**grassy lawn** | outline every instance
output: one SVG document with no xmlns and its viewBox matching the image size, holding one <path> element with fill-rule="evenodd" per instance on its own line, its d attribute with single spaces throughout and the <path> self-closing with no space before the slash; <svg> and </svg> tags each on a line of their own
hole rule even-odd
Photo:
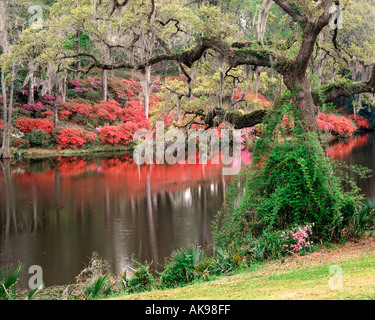
<svg viewBox="0 0 375 320">
<path fill-rule="evenodd" d="M 223 277 L 213 281 L 199 283 L 188 286 L 165 291 L 157 290 L 151 292 L 113 297 L 111 299 L 142 299 L 153 300 L 170 299 L 175 300 L 202 299 L 217 300 L 264 299 L 268 300 L 277 299 L 317 299 L 321 300 L 332 299 L 375 299 L 375 240 L 368 238 L 358 243 L 350 242 L 345 245 L 334 248 L 324 248 L 305 256 L 287 258 L 283 261 L 274 261 L 255 267 L 251 270 L 233 276 Z M 342 271 L 342 279 L 341 283 L 337 272 L 330 272 L 331 266 Z M 339 283 L 343 284 L 340 290 Z"/>
</svg>

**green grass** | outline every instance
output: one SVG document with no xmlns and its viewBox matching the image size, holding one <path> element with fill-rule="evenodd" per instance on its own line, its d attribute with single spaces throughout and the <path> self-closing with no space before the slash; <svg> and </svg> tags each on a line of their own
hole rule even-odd
<svg viewBox="0 0 375 320">
<path fill-rule="evenodd" d="M 371 249 L 362 251 L 360 257 L 355 250 L 349 255 L 339 255 L 332 253 L 336 249 L 314 253 L 305 259 L 286 259 L 284 263 L 278 261 L 256 266 L 251 270 L 229 277 L 222 277 L 212 281 L 197 283 L 184 287 L 167 290 L 157 290 L 150 292 L 112 297 L 112 299 L 138 299 L 157 300 L 161 299 L 184 300 L 192 299 L 196 300 L 205 299 L 215 300 L 260 299 L 270 300 L 275 299 L 317 299 L 321 300 L 332 299 L 375 299 L 375 249 Z M 340 266 L 342 273 L 342 289 L 330 288 L 330 279 L 336 275 L 329 272 L 331 266 Z M 325 258 L 319 262 L 320 257 Z"/>
<path fill-rule="evenodd" d="M 74 149 L 65 149 L 60 151 L 56 149 L 36 148 L 23 149 L 18 151 L 18 157 L 25 159 L 32 159 L 53 157 L 62 156 L 67 157 L 71 156 L 92 155 L 90 154 L 104 153 L 125 152 L 130 154 L 131 149 L 127 146 L 93 146 L 88 148 Z"/>
</svg>

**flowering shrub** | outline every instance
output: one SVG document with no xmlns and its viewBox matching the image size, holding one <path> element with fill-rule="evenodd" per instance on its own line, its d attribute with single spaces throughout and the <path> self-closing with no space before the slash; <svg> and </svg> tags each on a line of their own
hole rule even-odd
<svg viewBox="0 0 375 320">
<path fill-rule="evenodd" d="M 123 113 L 119 116 L 119 120 L 123 121 L 130 122 L 138 123 L 140 129 L 141 128 L 149 128 L 149 121 L 146 117 L 143 110 L 143 103 L 142 103 L 138 101 L 130 101 L 126 103 L 128 107 L 127 107 L 123 109 Z"/>
<path fill-rule="evenodd" d="M 145 120 L 137 122 L 128 121 L 120 125 L 110 125 L 97 128 L 97 131 L 99 131 L 99 136 L 100 140 L 104 143 L 108 143 L 115 146 L 120 145 L 128 145 L 133 140 L 133 136 L 136 131 L 140 129 L 148 129 L 150 128 L 148 120 L 143 116 Z"/>
<path fill-rule="evenodd" d="M 4 101 L 3 98 L 3 94 L 0 94 L 0 103 L 2 106 Z M 8 105 L 10 101 L 8 98 L 6 102 L 7 102 L 7 103 Z"/>
<path fill-rule="evenodd" d="M 49 109 L 48 111 L 42 112 L 41 115 L 43 118 L 47 118 L 55 116 L 53 115 L 55 114 L 51 111 Z"/>
<path fill-rule="evenodd" d="M 96 90 L 100 90 L 102 85 L 102 81 L 95 77 L 86 77 L 88 78 L 79 81 L 77 80 L 73 80 L 69 83 L 74 87 L 73 91 L 76 93 L 82 93 Z"/>
<path fill-rule="evenodd" d="M 108 123 L 112 123 L 116 120 L 119 120 L 121 114 L 124 113 L 124 110 L 117 101 L 113 100 L 110 100 L 106 101 L 102 101 L 98 104 L 94 105 L 93 109 L 93 113 L 91 119 L 94 123 L 95 125 Z"/>
<path fill-rule="evenodd" d="M 116 77 L 111 77 L 108 82 L 110 89 L 116 94 L 118 98 L 122 100 L 126 100 L 134 98 L 134 97 L 138 97 L 141 91 L 141 85 L 139 81 L 135 81 L 135 80 L 131 78 L 129 79 L 120 78 Z"/>
<path fill-rule="evenodd" d="M 53 105 L 55 99 L 56 98 L 52 95 L 47 94 L 43 96 L 43 98 L 45 102 L 46 103 L 50 105 Z"/>
<path fill-rule="evenodd" d="M 120 144 L 122 145 L 126 145 L 130 143 L 132 139 L 132 133 L 126 130 L 124 125 L 113 125 L 111 126 L 105 126 L 100 128 L 99 136 L 100 140 L 104 143 L 107 143 L 116 146 Z"/>
<path fill-rule="evenodd" d="M 30 146 L 30 144 L 28 140 L 21 138 L 17 138 L 13 140 L 12 145 L 13 147 L 18 148 L 29 148 Z"/>
<path fill-rule="evenodd" d="M 63 103 L 60 104 L 58 109 L 59 119 L 63 121 L 73 121 L 78 123 L 79 124 L 84 124 L 85 122 L 84 120 L 91 117 L 94 113 L 91 104 L 87 103 L 77 103 L 74 101 L 71 101 Z"/>
<path fill-rule="evenodd" d="M 303 227 L 295 227 L 288 231 L 283 231 L 281 235 L 281 244 L 283 253 L 293 253 L 291 254 L 305 253 L 310 247 L 313 242 L 310 238 L 312 235 L 312 225 L 308 224 Z"/>
<path fill-rule="evenodd" d="M 77 128 L 67 128 L 60 131 L 59 132 L 58 136 L 57 141 L 59 145 L 58 148 L 59 150 L 68 148 L 73 149 L 82 148 L 84 145 L 92 143 L 95 141 L 96 134 L 95 133 L 84 130 Z"/>
<path fill-rule="evenodd" d="M 259 107 L 263 108 L 271 104 L 270 103 L 270 102 L 265 99 L 263 95 L 259 92 L 257 93 L 253 90 L 249 90 L 245 92 L 244 92 L 239 88 L 234 90 L 233 95 L 233 100 L 240 100 L 241 98 L 248 104 L 254 104 L 259 105 Z"/>
<path fill-rule="evenodd" d="M 27 104 L 23 105 L 23 108 L 26 110 L 35 112 L 39 110 L 46 110 L 46 106 L 45 106 L 40 102 L 35 103 L 37 104 Z"/>
<path fill-rule="evenodd" d="M 317 118 L 317 124 L 322 131 L 327 132 L 325 131 L 330 131 L 335 134 L 342 136 L 351 136 L 357 129 L 357 128 L 353 122 L 349 119 L 343 116 L 338 116 L 332 113 L 329 114 L 321 113 L 320 112 L 318 120 Z"/>
<path fill-rule="evenodd" d="M 357 125 L 358 128 L 361 129 L 368 129 L 370 127 L 368 119 L 360 115 L 349 115 L 349 118 L 353 120 Z"/>
<path fill-rule="evenodd" d="M 30 132 L 34 129 L 40 129 L 42 130 L 48 135 L 53 133 L 54 127 L 53 123 L 47 119 L 43 119 L 39 118 L 34 119 L 26 117 L 21 117 L 17 119 L 16 120 L 14 124 L 17 129 L 26 134 Z"/>
<path fill-rule="evenodd" d="M 28 139 L 30 146 L 35 147 L 47 147 L 50 143 L 50 135 L 46 134 L 44 130 L 40 129 L 34 129 L 24 136 Z"/>
</svg>

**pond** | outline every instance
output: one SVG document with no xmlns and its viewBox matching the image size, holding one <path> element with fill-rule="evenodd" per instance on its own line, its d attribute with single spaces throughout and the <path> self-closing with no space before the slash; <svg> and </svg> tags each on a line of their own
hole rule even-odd
<svg viewBox="0 0 375 320">
<path fill-rule="evenodd" d="M 74 283 L 76 277 L 89 261 L 93 251 L 111 262 L 113 272 L 118 273 L 132 265 L 131 256 L 142 262 L 146 260 L 153 263 L 153 268 L 158 268 L 174 250 L 189 245 L 205 246 L 211 243 L 211 223 L 220 209 L 225 195 L 225 188 L 232 177 L 223 175 L 221 164 L 151 165 L 137 166 L 126 155 L 102 155 L 100 156 L 44 159 L 11 163 L 2 161 L 0 169 L 0 266 L 21 263 L 26 267 L 20 282 L 25 286 L 28 278 L 27 269 L 34 264 L 43 268 L 43 280 L 46 286 Z M 375 134 L 366 134 L 332 146 L 328 150 L 332 157 L 354 164 L 361 164 L 375 170 Z M 375 177 L 358 182 L 367 198 L 375 198 Z M 241 162 L 245 164 L 252 158 L 249 153 L 243 152 Z"/>
<path fill-rule="evenodd" d="M 146 260 L 153 263 L 153 268 L 159 268 L 173 250 L 189 245 L 205 246 L 211 242 L 211 224 L 223 201 L 226 184 L 232 177 L 223 175 L 221 164 L 145 165 L 139 167 L 125 155 L 44 159 L 14 163 L 2 162 L 0 168 L 0 266 L 21 263 L 26 267 L 21 280 L 22 286 L 30 276 L 27 272 L 31 265 L 41 265 L 43 272 L 43 280 L 46 286 L 73 283 L 75 278 L 88 262 L 94 250 L 102 258 L 110 261 L 114 272 L 118 273 L 132 265 L 131 256 L 142 262 Z M 250 153 L 242 153 L 244 162 L 248 161 Z"/>
</svg>

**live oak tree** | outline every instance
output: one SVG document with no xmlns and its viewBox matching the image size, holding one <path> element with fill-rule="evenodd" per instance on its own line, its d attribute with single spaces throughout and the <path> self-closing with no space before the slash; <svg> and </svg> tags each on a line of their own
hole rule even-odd
<svg viewBox="0 0 375 320">
<path fill-rule="evenodd" d="M 347 78 L 343 81 L 334 82 L 312 89 L 311 81 L 310 64 L 317 51 L 321 37 L 335 18 L 332 8 L 336 5 L 340 6 L 340 1 L 325 0 L 319 1 L 305 1 L 273 0 L 274 4 L 291 19 L 289 23 L 293 31 L 288 38 L 277 41 L 234 41 L 237 27 L 230 23 L 230 13 L 225 14 L 216 6 L 199 5 L 195 7 L 182 6 L 175 2 L 165 2 L 151 1 L 145 4 L 128 2 L 106 1 L 94 1 L 94 11 L 89 13 L 88 4 L 80 12 L 84 30 L 91 35 L 95 33 L 97 37 L 115 51 L 110 64 L 94 54 L 86 52 L 70 55 L 63 54 L 62 59 L 73 58 L 83 58 L 87 64 L 81 71 L 88 72 L 95 67 L 103 70 L 132 69 L 149 71 L 151 67 L 165 61 L 173 61 L 185 71 L 190 86 L 191 82 L 189 74 L 190 69 L 210 51 L 224 59 L 228 69 L 234 69 L 245 65 L 257 68 L 261 67 L 273 70 L 281 76 L 286 87 L 292 94 L 291 99 L 297 110 L 306 131 L 317 132 L 316 118 L 319 110 L 318 106 L 332 101 L 341 96 L 349 97 L 361 93 L 375 93 L 375 71 L 372 67 L 367 78 L 360 81 Z M 237 111 L 229 111 L 215 108 L 207 114 L 206 121 L 208 126 L 213 124 L 213 119 L 218 116 L 224 119 L 223 114 L 238 128 L 254 125 L 262 121 L 265 111 L 259 111 L 241 116 Z M 112 39 L 106 38 L 100 30 L 104 27 L 97 22 L 102 20 L 108 22 L 116 32 Z M 155 42 L 146 48 L 141 38 L 151 37 Z M 264 17 L 270 8 L 270 2 L 265 1 L 262 10 Z M 258 29 L 261 33 L 265 32 L 265 18 L 261 19 Z M 336 54 L 335 60 L 339 61 L 343 54 Z M 325 34 L 326 42 L 332 41 Z M 186 29 L 189 24 L 193 32 Z M 320 46 L 319 50 L 324 50 L 324 46 Z M 340 38 L 335 38 L 337 44 Z M 91 20 L 94 13 L 95 19 Z"/>
<path fill-rule="evenodd" d="M 7 60 L 17 61 L 32 70 L 28 54 L 33 49 L 32 61 L 39 65 L 61 71 L 60 92 L 64 92 L 64 81 L 69 73 L 86 75 L 94 69 L 101 70 L 105 80 L 108 72 L 121 69 L 144 71 L 143 92 L 146 113 L 148 113 L 148 99 L 151 93 L 150 75 L 166 64 L 175 69 L 186 79 L 187 86 L 185 90 L 171 90 L 180 113 L 190 116 L 189 122 L 194 122 L 193 116 L 204 121 L 207 128 L 224 121 L 230 122 L 237 128 L 252 126 L 263 121 L 266 110 L 246 111 L 230 108 L 223 106 L 222 99 L 238 85 L 238 78 L 249 70 L 258 77 L 255 88 L 259 87 L 259 75 L 262 70 L 281 78 L 285 88 L 292 93 L 291 98 L 306 131 L 317 132 L 316 119 L 320 106 L 333 101 L 339 97 L 348 97 L 364 93 L 374 94 L 375 78 L 373 64 L 375 59 L 371 49 L 374 42 L 371 24 L 373 13 L 370 1 L 301 1 L 275 0 L 271 1 L 233 0 L 214 2 L 187 2 L 176 0 L 124 1 L 112 0 L 45 1 L 49 12 L 42 30 L 34 31 L 24 30 L 21 36 L 23 41 L 15 45 L 14 52 L 20 53 Z M 193 80 L 197 79 L 196 72 L 202 77 L 202 63 L 206 61 L 212 69 L 206 74 L 213 87 L 216 78 L 218 99 L 211 108 L 198 110 L 186 108 L 194 95 L 211 96 L 206 92 L 194 90 Z M 353 23 L 345 24 L 342 30 L 329 28 L 335 18 L 332 8 L 337 5 L 345 9 L 345 21 L 358 21 L 358 11 L 362 12 L 360 29 L 364 31 L 359 34 Z M 347 67 L 353 76 L 337 78 L 337 74 Z M 82 36 L 90 40 L 90 46 L 81 45 Z M 318 85 L 310 80 L 314 74 L 319 78 Z M 106 81 L 103 81 L 103 98 L 106 98 Z M 229 84 L 232 80 L 237 83 L 233 86 Z M 51 82 L 45 86 L 51 88 Z M 366 42 L 360 41 L 361 36 Z"/>
<path fill-rule="evenodd" d="M 255 0 L 191 1 L 185 0 L 60 0 L 49 6 L 49 15 L 42 30 L 35 31 L 23 30 L 18 43 L 11 48 L 9 38 L 3 36 L 2 79 L 4 130 L 4 137 L 9 137 L 12 100 L 7 98 L 8 91 L 13 96 L 15 70 L 18 65 L 31 69 L 32 65 L 27 63 L 30 57 L 45 69 L 45 82 L 39 82 L 43 89 L 58 94 L 56 87 L 63 91 L 67 75 L 84 75 L 96 70 L 103 75 L 103 99 L 106 99 L 106 78 L 109 71 L 126 70 L 135 73 L 144 72 L 142 80 L 145 113 L 148 114 L 148 99 L 151 94 L 151 73 L 161 74 L 162 67 L 169 67 L 182 78 L 174 82 L 160 81 L 159 85 L 165 89 L 165 97 L 175 97 L 164 100 L 176 102 L 179 120 L 184 115 L 189 117 L 184 126 L 192 124 L 199 118 L 209 128 L 228 121 L 237 129 L 253 126 L 262 122 L 277 109 L 291 106 L 294 118 L 300 120 L 304 135 L 295 135 L 284 144 L 276 139 L 266 155 L 257 147 L 253 153 L 254 175 L 249 171 L 244 200 L 236 209 L 243 220 L 230 219 L 229 223 L 242 232 L 241 225 L 247 227 L 258 211 L 269 219 L 260 222 L 277 222 L 279 227 L 284 227 L 292 218 L 313 217 L 318 223 L 322 234 L 340 226 L 343 211 L 349 202 L 333 172 L 332 167 L 316 137 L 319 108 L 341 97 L 375 93 L 375 69 L 373 19 L 374 12 L 371 1 L 347 0 L 276 0 L 259 2 Z M 273 109 L 243 110 L 233 100 L 226 106 L 223 97 L 228 94 L 233 98 L 233 89 L 248 89 L 248 75 L 254 75 L 256 92 L 260 85 L 261 73 L 265 71 L 283 81 L 287 93 L 274 99 Z M 336 7 L 345 9 L 344 29 L 339 29 L 339 17 L 333 12 Z M 3 22 L 0 27 L 2 35 L 9 33 Z M 265 171 L 256 171 L 256 164 L 265 166 Z M 7 157 L 8 148 L 5 143 L 2 156 Z M 88 39 L 89 46 L 81 45 L 84 38 Z M 359 33 L 353 23 L 358 21 L 357 26 L 364 31 Z M 202 104 L 198 106 L 193 102 L 197 97 Z M 55 123 L 57 120 L 57 106 L 55 98 Z M 361 20 L 355 15 L 362 10 Z M 289 180 L 291 188 L 284 188 Z"/>
</svg>

